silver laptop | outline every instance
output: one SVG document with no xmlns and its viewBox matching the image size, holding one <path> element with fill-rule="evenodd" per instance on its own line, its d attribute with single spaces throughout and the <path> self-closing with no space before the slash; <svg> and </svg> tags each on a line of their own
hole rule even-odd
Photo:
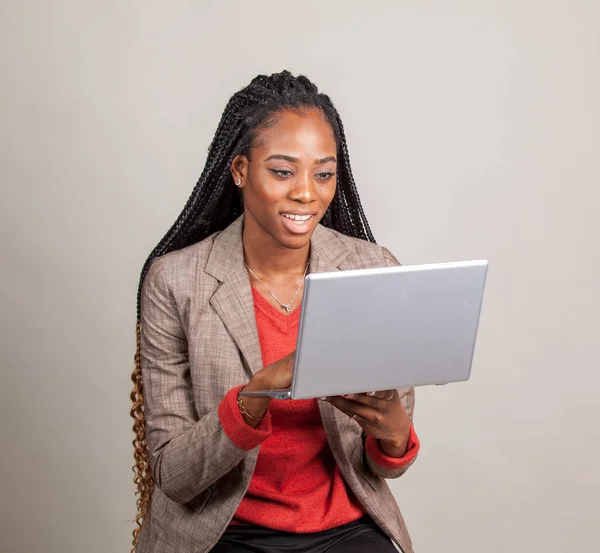
<svg viewBox="0 0 600 553">
<path fill-rule="evenodd" d="M 246 396 L 267 396 L 279 399 L 302 399 L 464 381 L 469 380 L 487 272 L 488 261 L 474 261 L 311 274 L 306 277 L 292 386 L 284 390 L 244 392 Z"/>
</svg>

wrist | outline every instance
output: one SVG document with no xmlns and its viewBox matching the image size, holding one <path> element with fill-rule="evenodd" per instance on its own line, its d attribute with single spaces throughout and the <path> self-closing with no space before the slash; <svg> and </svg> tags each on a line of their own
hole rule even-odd
<svg viewBox="0 0 600 553">
<path fill-rule="evenodd" d="M 240 411 L 244 419 L 249 419 L 255 423 L 259 423 L 265 420 L 269 413 L 269 408 L 267 404 L 266 412 L 262 416 L 258 418 L 251 413 L 247 408 L 243 400 L 242 396 L 238 393 L 237 400 L 237 404 Z M 254 407 L 261 407 L 255 404 Z M 259 409 L 263 411 L 264 409 Z"/>
<path fill-rule="evenodd" d="M 237 402 L 238 408 L 245 422 L 255 428 L 261 421 L 265 419 L 268 414 L 271 398 L 267 397 L 241 397 L 238 392 Z M 257 380 L 253 379 L 239 391 L 257 391 L 266 389 L 258 378 Z"/>
<path fill-rule="evenodd" d="M 405 433 L 400 436 L 389 439 L 379 439 L 379 445 L 382 451 L 389 457 L 400 457 L 404 456 L 407 450 L 410 434 L 410 429 Z"/>
<path fill-rule="evenodd" d="M 383 440 L 379 440 L 379 444 L 381 449 L 383 453 L 389 457 L 398 458 L 403 457 L 406 452 L 406 444 L 403 445 L 399 443 Z"/>
</svg>

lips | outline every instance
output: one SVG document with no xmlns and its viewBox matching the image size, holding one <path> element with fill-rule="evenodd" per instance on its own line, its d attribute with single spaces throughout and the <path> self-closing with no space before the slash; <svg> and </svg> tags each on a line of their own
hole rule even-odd
<svg viewBox="0 0 600 553">
<path fill-rule="evenodd" d="M 313 220 L 316 214 L 312 213 L 292 213 L 286 212 L 281 214 L 283 223 L 287 230 L 295 234 L 302 234 L 307 232 L 311 229 Z"/>
<path fill-rule="evenodd" d="M 296 222 L 301 222 L 309 220 L 313 215 L 314 214 L 294 214 L 282 213 L 282 216 L 291 220 L 298 221 Z"/>
</svg>

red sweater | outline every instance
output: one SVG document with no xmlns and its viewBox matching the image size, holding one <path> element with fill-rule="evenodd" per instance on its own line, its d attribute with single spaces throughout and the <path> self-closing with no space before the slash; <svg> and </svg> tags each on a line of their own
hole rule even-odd
<svg viewBox="0 0 600 553">
<path fill-rule="evenodd" d="M 252 524 L 295 533 L 317 532 L 345 524 L 360 518 L 364 513 L 363 507 L 345 483 L 329 447 L 320 416 L 317 400 L 272 400 L 267 418 L 254 428 L 245 423 L 237 405 L 238 386 L 229 392 L 219 406 L 219 418 L 226 434 L 238 447 L 248 450 L 260 445 L 260 450 L 249 488 L 234 517 L 232 524 Z M 253 288 L 256 319 L 264 367 L 295 350 L 300 314 L 299 308 L 288 316 L 278 311 Z M 395 468 L 411 461 L 418 454 L 419 442 L 412 428 L 406 454 L 401 458 L 390 458 L 383 453 L 375 439 L 366 438 L 366 453 L 377 463 L 386 468 Z"/>
</svg>

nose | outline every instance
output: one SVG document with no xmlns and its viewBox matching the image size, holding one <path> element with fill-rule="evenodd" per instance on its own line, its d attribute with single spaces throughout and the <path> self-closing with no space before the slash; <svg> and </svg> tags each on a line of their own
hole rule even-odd
<svg viewBox="0 0 600 553">
<path fill-rule="evenodd" d="M 295 179 L 289 195 L 290 199 L 303 203 L 309 203 L 315 201 L 316 197 L 316 188 L 314 180 L 310 174 L 304 174 L 299 176 Z"/>
</svg>

